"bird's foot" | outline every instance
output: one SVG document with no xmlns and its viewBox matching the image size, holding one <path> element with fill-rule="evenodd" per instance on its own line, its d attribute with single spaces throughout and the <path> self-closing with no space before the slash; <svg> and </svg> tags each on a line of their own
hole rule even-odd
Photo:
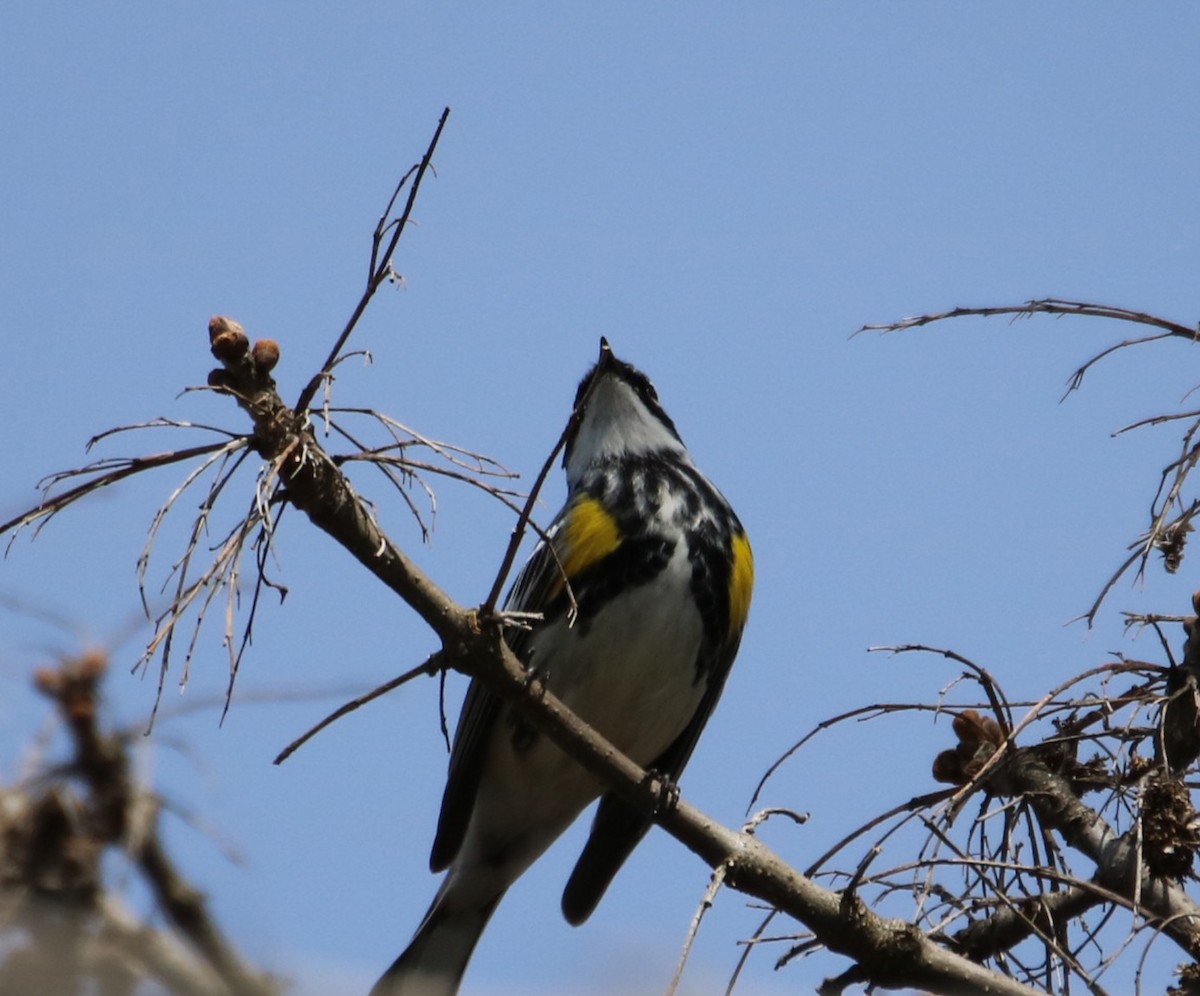
<svg viewBox="0 0 1200 996">
<path fill-rule="evenodd" d="M 648 769 L 645 776 L 645 783 L 651 785 L 657 797 L 654 804 L 653 813 L 654 817 L 660 817 L 674 811 L 678 804 L 681 797 L 681 792 L 679 786 L 670 776 L 652 769 Z"/>
</svg>

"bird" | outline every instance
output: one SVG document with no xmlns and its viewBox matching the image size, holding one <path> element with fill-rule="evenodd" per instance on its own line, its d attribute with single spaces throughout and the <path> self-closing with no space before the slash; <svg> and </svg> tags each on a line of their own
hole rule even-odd
<svg viewBox="0 0 1200 996">
<path fill-rule="evenodd" d="M 747 621 L 754 578 L 754 559 L 745 531 L 729 503 L 699 470 L 646 374 L 616 357 L 603 337 L 599 358 L 579 384 L 563 450 L 568 498 L 512 585 L 504 610 L 541 616 L 526 629 L 510 631 L 509 646 L 532 675 L 629 758 L 674 786 L 723 690 Z M 561 906 L 567 922 L 577 926 L 589 917 L 623 863 L 650 828 L 650 817 L 630 807 L 476 679 L 467 690 L 450 754 L 448 775 L 430 858 L 431 871 L 448 871 L 410 944 L 375 985 L 370 996 L 454 996 L 479 938 L 507 889 L 596 798 L 600 797 L 588 839 L 564 889 Z"/>
</svg>

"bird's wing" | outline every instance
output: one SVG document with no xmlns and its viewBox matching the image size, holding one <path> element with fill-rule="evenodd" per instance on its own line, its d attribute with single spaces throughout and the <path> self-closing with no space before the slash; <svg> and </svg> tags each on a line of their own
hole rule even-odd
<svg viewBox="0 0 1200 996">
<path fill-rule="evenodd" d="M 430 856 L 431 871 L 439 872 L 449 865 L 459 851 L 468 825 L 483 764 L 483 751 L 499 714 L 501 703 L 479 682 L 473 679 L 467 691 L 452 747 L 448 778 L 439 815 L 436 833 Z"/>
<path fill-rule="evenodd" d="M 618 795 L 610 791 L 601 797 L 588 839 L 564 890 L 562 901 L 562 912 L 567 921 L 576 926 L 584 922 L 592 913 L 620 868 L 650 828 L 651 819 L 630 806 Z M 689 723 L 669 747 L 649 765 L 647 769 L 675 782 L 686 765 L 719 698 L 737 652 L 740 634 L 736 634 L 721 650 L 710 672 L 706 691 Z"/>
<path fill-rule="evenodd" d="M 436 872 L 446 868 L 457 854 L 466 833 L 485 761 L 486 749 L 502 707 L 502 702 L 480 682 L 474 679 L 469 685 L 452 746 L 448 776 L 430 860 L 431 869 Z M 505 605 L 506 611 L 541 612 L 547 620 L 566 608 L 563 568 L 555 551 L 543 540 L 538 545 L 516 579 Z M 509 629 L 505 639 L 517 658 L 526 661 L 529 630 Z M 556 547 L 564 523 L 568 521 L 572 506 L 568 504 L 546 533 Z"/>
</svg>

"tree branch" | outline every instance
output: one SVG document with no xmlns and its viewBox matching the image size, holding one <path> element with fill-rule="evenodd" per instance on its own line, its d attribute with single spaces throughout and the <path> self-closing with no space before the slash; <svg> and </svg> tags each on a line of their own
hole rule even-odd
<svg viewBox="0 0 1200 996">
<path fill-rule="evenodd" d="M 750 834 L 730 831 L 684 801 L 661 813 L 661 780 L 639 767 L 578 718 L 534 676 L 529 675 L 506 645 L 498 621 L 459 606 L 387 538 L 332 460 L 323 451 L 304 418 L 283 404 L 269 375 L 256 364 L 241 326 L 225 318 L 215 318 L 210 324 L 210 342 L 223 367 L 210 375 L 209 383 L 232 396 L 253 419 L 255 447 L 278 473 L 289 500 L 417 611 L 440 638 L 442 663 L 483 682 L 501 699 L 514 705 L 538 730 L 713 867 L 727 867 L 727 881 L 738 890 L 771 903 L 808 925 L 829 949 L 852 957 L 871 982 L 885 986 L 916 986 L 932 992 L 959 993 L 966 987 L 994 993 L 1029 994 L 1032 990 L 936 945 L 910 924 L 877 916 L 851 893 L 837 894 L 802 876 Z"/>
<path fill-rule="evenodd" d="M 1068 844 L 1090 859 L 1096 866 L 1095 882 L 1103 889 L 1120 897 L 1193 957 L 1200 956 L 1200 908 L 1176 882 L 1164 877 L 1152 875 L 1141 860 L 1134 830 L 1119 834 L 1094 810 L 1081 801 L 1065 778 L 1053 771 L 1031 751 L 1018 749 L 1009 760 L 999 765 L 987 782 L 989 788 L 1003 796 L 1023 797 L 1032 806 L 1044 827 L 1058 832 Z"/>
<path fill-rule="evenodd" d="M 17 925 L 33 936 L 30 958 L 4 958 L 0 974 L 0 991 L 75 992 L 86 978 L 98 983 L 122 978 L 131 986 L 140 974 L 168 984 L 173 992 L 198 996 L 275 996 L 281 991 L 277 981 L 250 968 L 209 915 L 205 896 L 187 881 L 164 848 L 158 831 L 158 800 L 133 780 L 126 736 L 102 731 L 98 720 L 99 686 L 108 664 L 101 654 L 89 653 L 35 673 L 35 686 L 54 703 L 71 737 L 72 757 L 61 773 L 76 777 L 87 790 L 79 794 L 56 779 L 37 794 L 25 789 L 6 790 L 0 798 L 0 921 Z M 121 850 L 139 869 L 153 897 L 176 931 L 171 935 L 132 923 L 132 917 L 106 890 L 102 856 L 109 849 Z M 42 948 L 56 953 L 50 960 L 38 955 Z M 10 989 L 13 974 L 21 978 L 22 985 Z"/>
<path fill-rule="evenodd" d="M 401 177 L 378 222 L 374 233 L 367 285 L 356 306 L 319 372 L 310 380 L 301 393 L 294 408 L 301 413 L 307 411 L 323 380 L 327 378 L 337 363 L 342 350 L 375 293 L 383 282 L 394 276 L 392 257 L 409 222 L 423 178 L 431 166 L 433 156 L 450 113 L 450 107 L 445 107 L 428 147 L 420 161 Z M 404 209 L 396 219 L 391 218 L 391 212 L 405 185 L 412 178 Z"/>
</svg>

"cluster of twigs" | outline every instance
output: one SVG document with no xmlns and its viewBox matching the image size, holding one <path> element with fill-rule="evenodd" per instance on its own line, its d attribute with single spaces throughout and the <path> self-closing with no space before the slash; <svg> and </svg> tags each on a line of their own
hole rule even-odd
<svg viewBox="0 0 1200 996">
<path fill-rule="evenodd" d="M 5 956 L 0 962 L 0 993 L 70 993 L 87 991 L 131 993 L 147 978 L 180 996 L 278 996 L 283 984 L 249 967 L 212 918 L 202 892 L 187 880 L 164 845 L 159 831 L 160 797 L 134 777 L 131 753 L 135 733 L 105 728 L 100 701 L 107 660 L 95 651 L 36 672 L 35 687 L 52 702 L 70 740 L 69 758 L 56 764 L 37 757 L 21 781 L 0 788 L 0 927 L 5 933 Z M 136 915 L 112 886 L 115 868 L 109 854 L 117 854 L 147 887 L 168 924 L 160 929 Z"/>
<path fill-rule="evenodd" d="M 1108 579 L 1083 618 L 1090 626 L 1104 601 L 1121 577 L 1136 565 L 1136 579 L 1143 578 L 1150 558 L 1157 550 L 1167 571 L 1174 574 L 1182 562 L 1188 534 L 1193 530 L 1192 521 L 1200 509 L 1200 497 L 1194 496 L 1185 486 L 1200 457 L 1200 408 L 1147 417 L 1115 431 L 1114 436 L 1136 429 L 1183 421 L 1185 426 L 1179 455 L 1165 466 L 1150 505 L 1148 528 L 1127 546 L 1130 553 Z M 892 323 L 862 326 L 855 334 L 871 331 L 890 333 L 959 318 L 1009 316 L 1013 319 L 1027 319 L 1040 314 L 1101 318 L 1159 329 L 1153 334 L 1126 339 L 1093 355 L 1069 376 L 1064 397 L 1079 389 L 1092 366 L 1122 350 L 1173 338 L 1194 344 L 1200 337 L 1200 329 L 1141 311 L 1093 303 L 1051 298 L 1031 300 L 1019 305 L 987 307 L 964 307 L 906 318 Z"/>
<path fill-rule="evenodd" d="M 867 897 L 872 910 L 894 909 L 931 941 L 1041 991 L 1069 991 L 1073 979 L 1092 992 L 1104 993 L 1102 978 L 1141 935 L 1136 981 L 1153 949 L 1165 939 L 1173 940 L 1191 961 L 1180 970 L 1184 978 L 1195 978 L 1200 949 L 1200 908 L 1185 892 L 1200 845 L 1200 819 L 1192 803 L 1189 775 L 1200 752 L 1200 650 L 1194 616 L 1127 616 L 1127 624 L 1156 628 L 1167 659 L 1163 665 L 1117 658 L 1075 676 L 1036 701 L 1009 701 L 996 677 L 956 652 L 917 645 L 874 649 L 942 654 L 985 694 L 982 700 L 949 705 L 942 696 L 936 701 L 873 704 L 825 720 L 783 754 L 759 782 L 750 804 L 752 810 L 773 774 L 815 737 L 843 724 L 906 714 L 950 715 L 958 743 L 933 760 L 933 777 L 956 786 L 912 797 L 853 830 L 803 870 L 805 875 L 828 883 L 844 896 Z M 1142 419 L 1115 432 L 1185 421 L 1180 454 L 1165 466 L 1150 506 L 1150 522 L 1083 618 L 1090 624 L 1119 579 L 1136 565 L 1139 579 L 1158 550 L 1168 573 L 1178 570 L 1199 504 L 1188 477 L 1200 458 L 1200 409 Z M 1120 350 L 1173 337 L 1195 343 L 1198 330 L 1142 312 L 1082 302 L 1043 298 L 1014 306 L 954 309 L 858 330 L 892 332 L 965 317 L 1056 315 L 1107 318 L 1159 328 L 1150 336 L 1130 338 L 1097 353 L 1070 375 L 1065 397 L 1080 387 L 1091 366 Z M 821 931 L 769 935 L 780 909 L 768 911 L 749 941 L 729 986 L 731 992 L 751 951 L 768 943 L 784 944 L 777 965 L 831 946 Z M 864 959 L 822 989 L 839 993 L 848 985 L 884 981 Z M 1160 625 L 1181 621 L 1189 633 L 1183 660 L 1176 661 Z M 880 868 L 888 851 L 904 855 L 898 863 Z M 1115 925 L 1123 909 L 1127 915 L 1124 934 Z"/>
<path fill-rule="evenodd" d="M 1073 677 L 1035 702 L 1010 702 L 993 675 L 955 652 L 913 645 L 878 650 L 938 653 L 964 668 L 961 676 L 984 691 L 983 701 L 962 703 L 884 703 L 863 707 L 822 723 L 787 753 L 790 758 L 817 735 L 847 722 L 932 712 L 952 716 L 957 744 L 934 759 L 933 777 L 956 786 L 913 797 L 852 831 L 805 869 L 805 874 L 869 898 L 871 908 L 895 910 L 940 944 L 1044 991 L 1065 991 L 1072 976 L 1094 992 L 1103 992 L 1102 978 L 1140 932 L 1145 938 L 1142 963 L 1162 938 L 1173 940 L 1192 958 L 1200 951 L 1200 910 L 1184 891 L 1200 841 L 1200 824 L 1184 777 L 1200 752 L 1200 728 L 1181 705 L 1195 700 L 1200 658 L 1196 642 L 1189 637 L 1183 662 L 1162 665 L 1117 658 Z M 787 943 L 779 965 L 824 946 L 818 937 L 767 935 L 774 911 L 759 924 L 750 944 Z M 1098 934 L 1126 910 L 1129 929 L 1109 945 Z M 829 990 L 869 980 L 857 966 Z M 901 862 L 879 869 L 882 854 L 900 851 Z M 754 792 L 753 806 L 778 764 Z M 1078 853 L 1089 866 L 1080 872 Z"/>
<path fill-rule="evenodd" d="M 286 598 L 287 588 L 268 572 L 279 522 L 289 502 L 282 474 L 283 454 L 264 459 L 263 439 L 255 432 L 175 419 L 158 418 L 101 432 L 88 441 L 88 450 L 118 435 L 165 429 L 200 432 L 211 439 L 198 445 L 139 456 L 104 457 L 80 467 L 54 473 L 38 483 L 43 495 L 38 504 L 0 525 L 10 544 L 27 527 L 36 536 L 58 513 L 101 490 L 138 475 L 179 465 L 186 471 L 152 517 L 137 565 L 137 579 L 143 607 L 155 630 L 133 668 L 142 669 L 157 659 L 159 681 L 152 724 L 169 670 L 179 663 L 178 683 L 185 686 L 204 626 L 214 607 L 224 606 L 222 640 L 228 659 L 227 709 L 243 656 L 251 642 L 262 597 L 268 590 Z M 379 287 L 398 278 L 392 262 L 450 111 L 445 109 L 425 154 L 400 178 L 372 234 L 367 285 L 321 368 L 307 381 L 291 413 L 303 432 L 311 431 L 309 409 L 320 393 L 319 421 L 326 435 L 348 445 L 346 452 L 328 454 L 335 467 L 366 464 L 376 469 L 403 501 L 425 542 L 429 539 L 438 504 L 430 479 L 438 477 L 472 485 L 519 513 L 524 496 L 505 485 L 516 476 L 490 457 L 428 436 L 380 411 L 332 404 L 333 372 L 348 356 L 346 344 Z M 277 343 L 261 339 L 251 348 L 240 328 L 216 321 L 211 337 L 217 358 L 244 357 L 263 387 L 275 388 L 271 373 L 280 357 Z M 186 500 L 198 494 L 200 499 L 178 554 L 161 575 L 151 580 L 159 539 L 167 522 Z M 237 394 L 237 387 L 221 371 L 202 390 Z M 254 485 L 247 489 L 235 483 L 252 473 Z M 253 558 L 248 576 L 244 564 L 248 553 Z"/>
</svg>

